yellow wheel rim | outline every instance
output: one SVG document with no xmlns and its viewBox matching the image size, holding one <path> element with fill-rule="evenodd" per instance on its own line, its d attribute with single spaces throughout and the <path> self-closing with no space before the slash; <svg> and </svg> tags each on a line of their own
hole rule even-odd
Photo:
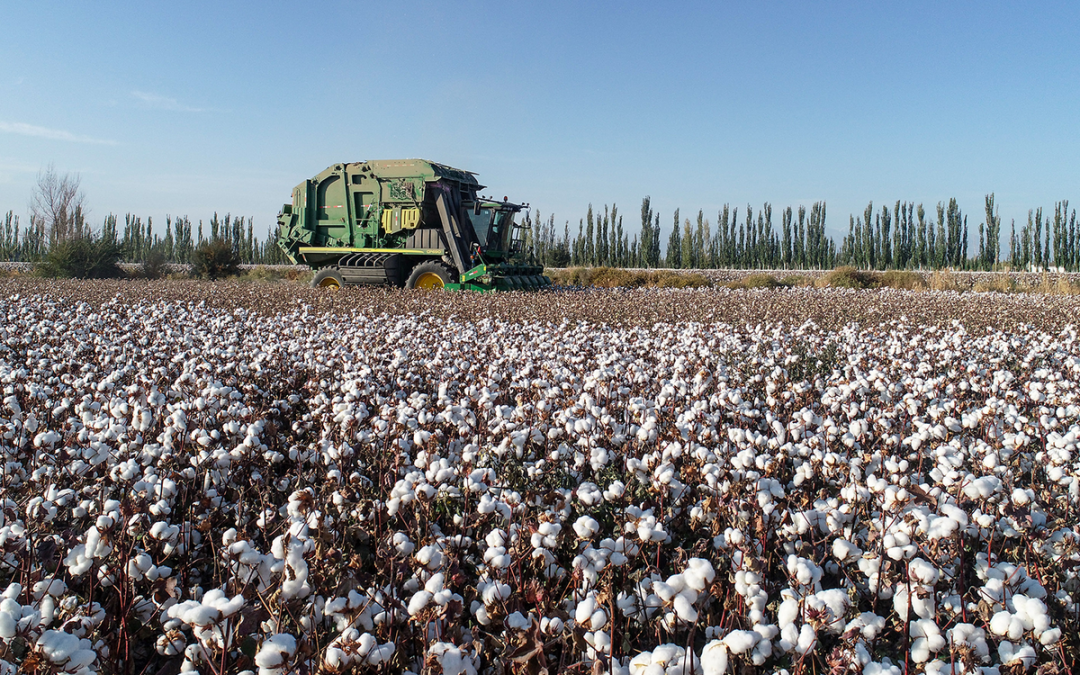
<svg viewBox="0 0 1080 675">
<path fill-rule="evenodd" d="M 431 272 L 420 274 L 416 281 L 414 287 L 418 289 L 440 289 L 444 288 L 444 284 L 443 280 L 438 274 Z"/>
<path fill-rule="evenodd" d="M 338 280 L 332 277 L 328 277 L 321 280 L 318 286 L 322 288 L 327 288 L 331 290 L 338 290 L 340 287 Z"/>
</svg>

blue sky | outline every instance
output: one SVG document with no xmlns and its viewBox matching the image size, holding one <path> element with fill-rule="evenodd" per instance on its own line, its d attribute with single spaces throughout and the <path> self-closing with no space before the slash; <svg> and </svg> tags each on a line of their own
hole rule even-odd
<svg viewBox="0 0 1080 675">
<path fill-rule="evenodd" d="M 618 204 L 630 232 L 638 231 L 641 197 L 650 194 L 666 229 L 677 206 L 685 217 L 703 209 L 713 224 L 722 205 L 782 208 L 826 200 L 830 233 L 838 239 L 846 233 L 849 214 L 900 199 L 932 205 L 955 196 L 977 232 L 985 193 L 996 192 L 1006 238 L 1011 217 L 1024 222 L 1028 209 L 1071 198 L 1080 207 L 1080 86 L 1080 3 L 909 2 L 567 3 L 476 2 L 171 3 L 5 2 L 0 13 L 0 209 L 25 216 L 36 174 L 51 163 L 61 172 L 79 172 L 94 223 L 109 213 L 133 213 L 163 223 L 165 214 L 208 220 L 214 211 L 254 217 L 257 231 L 267 232 L 293 185 L 335 162 L 419 156 L 477 172 L 493 194 L 527 202 L 575 228 L 589 205 Z"/>
</svg>

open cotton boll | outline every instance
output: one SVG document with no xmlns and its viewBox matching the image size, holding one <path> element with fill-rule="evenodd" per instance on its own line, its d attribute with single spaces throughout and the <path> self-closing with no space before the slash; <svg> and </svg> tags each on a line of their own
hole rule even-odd
<svg viewBox="0 0 1080 675">
<path fill-rule="evenodd" d="M 850 559 L 855 559 L 862 555 L 862 551 L 856 545 L 845 539 L 839 538 L 833 540 L 832 549 L 832 553 L 835 558 L 840 561 L 844 561 Z"/>
<path fill-rule="evenodd" d="M 687 568 L 682 574 L 684 582 L 687 587 L 699 592 L 704 591 L 708 585 L 712 583 L 715 578 L 715 571 L 709 561 L 701 558 L 692 558 L 687 561 Z"/>
<path fill-rule="evenodd" d="M 975 500 L 988 498 L 996 492 L 1001 486 L 1001 480 L 994 476 L 983 476 L 970 481 L 963 489 L 965 495 L 969 498 Z"/>
<path fill-rule="evenodd" d="M 506 618 L 506 625 L 513 630 L 526 630 L 531 626 L 532 622 L 530 619 L 521 614 L 521 612 L 515 611 Z"/>
<path fill-rule="evenodd" d="M 940 575 L 940 571 L 934 566 L 922 558 L 914 558 L 908 564 L 909 573 L 912 579 L 921 583 L 931 586 L 936 583 Z"/>
<path fill-rule="evenodd" d="M 295 637 L 289 634 L 277 633 L 264 640 L 254 659 L 260 670 L 260 675 L 276 675 L 281 670 L 296 651 L 297 646 Z"/>
<path fill-rule="evenodd" d="M 421 590 L 414 594 L 411 598 L 408 604 L 407 610 L 410 616 L 415 616 L 426 607 L 428 603 L 433 597 L 433 593 L 426 590 Z"/>
<path fill-rule="evenodd" d="M 875 640 L 884 628 L 886 619 L 872 612 L 863 612 L 858 616 L 851 620 L 844 628 L 844 634 L 854 630 L 858 630 L 860 635 L 867 640 Z"/>
<path fill-rule="evenodd" d="M 93 650 L 91 641 L 66 632 L 54 630 L 46 630 L 41 634 L 36 643 L 41 652 L 51 663 L 73 672 L 85 667 L 92 663 L 97 657 Z"/>
<path fill-rule="evenodd" d="M 702 652 L 699 660 L 702 671 L 702 675 L 726 675 L 729 659 L 727 646 L 722 640 L 716 639 L 706 644 Z"/>
<path fill-rule="evenodd" d="M 761 638 L 761 635 L 754 631 L 740 630 L 733 630 L 723 638 L 723 642 L 731 653 L 736 654 L 741 654 L 750 650 L 756 645 Z"/>
<path fill-rule="evenodd" d="M 585 515 L 578 518 L 575 522 L 573 526 L 575 532 L 580 539 L 589 540 L 593 538 L 600 529 L 600 525 L 595 519 L 590 516 Z"/>
<path fill-rule="evenodd" d="M 434 642 L 428 649 L 428 656 L 435 659 L 441 668 L 443 675 L 477 675 L 477 664 L 474 656 L 451 643 L 443 642 Z"/>
<path fill-rule="evenodd" d="M 691 600 L 684 594 L 679 594 L 674 597 L 673 607 L 679 618 L 688 623 L 692 623 L 696 621 L 698 617 L 698 612 L 694 607 Z"/>
<path fill-rule="evenodd" d="M 911 644 L 911 650 L 912 660 L 918 663 L 923 663 L 930 659 L 930 652 L 935 652 L 943 648 L 946 643 L 945 639 L 936 623 L 929 619 L 922 619 L 909 623 L 909 635 L 915 639 Z"/>
<path fill-rule="evenodd" d="M 1037 655 L 1033 647 L 1025 643 L 1015 645 L 1008 640 L 1002 640 L 998 646 L 998 654 L 1002 665 L 1019 665 L 1025 669 L 1030 668 L 1037 659 Z"/>
</svg>

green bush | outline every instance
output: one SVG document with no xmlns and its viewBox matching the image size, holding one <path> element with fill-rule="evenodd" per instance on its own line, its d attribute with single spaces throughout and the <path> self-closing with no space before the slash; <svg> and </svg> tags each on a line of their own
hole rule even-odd
<svg viewBox="0 0 1080 675">
<path fill-rule="evenodd" d="M 755 273 L 728 283 L 728 287 L 734 289 L 773 288 L 790 286 L 791 285 L 778 280 L 771 275 L 763 273 Z"/>
<path fill-rule="evenodd" d="M 139 268 L 139 276 L 146 279 L 160 279 L 166 276 L 169 272 L 168 258 L 160 248 L 152 248 L 145 256 Z"/>
<path fill-rule="evenodd" d="M 278 283 L 291 282 L 308 284 L 314 276 L 313 271 L 297 267 L 274 267 L 259 265 L 240 275 L 240 281 L 258 283 Z"/>
<path fill-rule="evenodd" d="M 124 273 L 118 265 L 123 251 L 121 245 L 114 240 L 101 237 L 85 236 L 60 240 L 53 244 L 44 258 L 35 269 L 38 274 L 49 277 L 89 279 L 114 278 L 124 277 Z"/>
<path fill-rule="evenodd" d="M 888 270 L 882 274 L 880 282 L 882 286 L 898 289 L 909 290 L 923 290 L 928 287 L 927 283 L 921 274 L 908 270 Z"/>
<path fill-rule="evenodd" d="M 862 289 L 877 288 L 880 284 L 880 278 L 876 273 L 847 266 L 842 266 L 833 270 L 818 280 L 817 285 L 821 287 L 828 286 L 828 287 Z"/>
<path fill-rule="evenodd" d="M 704 275 L 696 272 L 691 273 L 687 272 L 675 272 L 662 270 L 654 273 L 648 285 L 664 288 L 695 288 L 708 287 L 712 286 L 712 281 Z"/>
<path fill-rule="evenodd" d="M 239 275 L 240 255 L 235 251 L 230 243 L 220 239 L 215 239 L 201 244 L 194 250 L 192 260 L 192 272 L 196 277 L 213 280 Z"/>
</svg>

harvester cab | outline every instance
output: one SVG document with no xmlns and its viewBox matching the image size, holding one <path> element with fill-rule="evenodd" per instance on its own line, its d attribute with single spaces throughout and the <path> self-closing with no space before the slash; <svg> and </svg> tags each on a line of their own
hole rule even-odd
<svg viewBox="0 0 1080 675">
<path fill-rule="evenodd" d="M 286 204 L 279 215 L 279 245 L 293 261 L 306 263 L 317 270 L 314 285 L 331 287 L 351 284 L 380 283 L 413 288 L 470 289 L 480 291 L 537 289 L 551 284 L 541 268 L 526 259 L 522 225 L 515 222 L 518 213 L 529 206 L 481 197 L 475 174 L 424 160 L 387 160 L 334 165 L 294 188 L 292 204 Z"/>
</svg>

